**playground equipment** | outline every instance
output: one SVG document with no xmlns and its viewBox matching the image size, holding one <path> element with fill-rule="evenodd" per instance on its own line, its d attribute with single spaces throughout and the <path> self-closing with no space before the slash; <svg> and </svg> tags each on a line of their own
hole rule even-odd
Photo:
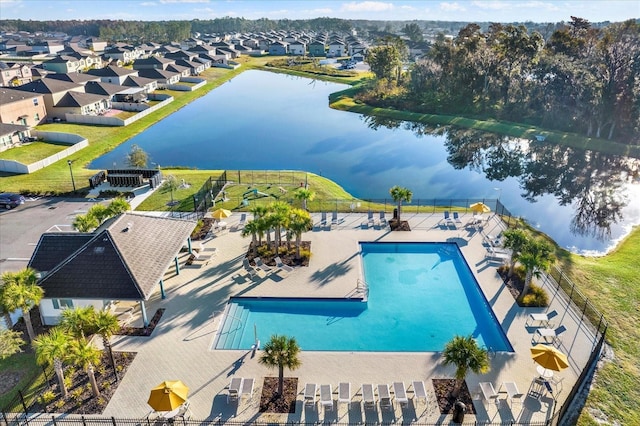
<svg viewBox="0 0 640 426">
<path fill-rule="evenodd" d="M 258 198 L 258 196 L 264 197 L 268 197 L 272 195 L 262 192 L 261 192 L 256 189 L 252 189 L 242 194 L 242 198 L 244 199 L 249 194 L 253 193 L 254 198 Z"/>
</svg>

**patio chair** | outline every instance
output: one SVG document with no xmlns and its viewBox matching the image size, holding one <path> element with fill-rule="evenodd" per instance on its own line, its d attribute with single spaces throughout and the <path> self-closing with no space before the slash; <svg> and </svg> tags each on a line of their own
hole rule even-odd
<svg viewBox="0 0 640 426">
<path fill-rule="evenodd" d="M 192 416 L 192 413 L 190 409 L 190 401 L 186 400 L 182 405 L 176 417 L 179 417 L 184 419 L 187 420 Z"/>
<path fill-rule="evenodd" d="M 375 399 L 374 389 L 372 384 L 363 384 L 362 387 L 362 392 L 363 404 L 365 408 L 374 408 L 376 403 L 376 397 Z"/>
<path fill-rule="evenodd" d="M 304 404 L 305 406 L 310 405 L 314 405 L 316 404 L 316 400 L 317 386 L 315 383 L 308 383 L 305 385 L 304 396 Z"/>
<path fill-rule="evenodd" d="M 515 382 L 503 382 L 500 388 L 501 390 L 504 386 L 506 393 L 507 391 L 508 399 L 513 405 L 514 402 L 518 402 L 522 403 L 522 400 L 524 396 L 519 390 Z"/>
<path fill-rule="evenodd" d="M 227 399 L 227 403 L 234 400 L 237 401 L 242 387 L 243 379 L 239 377 L 234 377 L 231 381 L 228 390 Z"/>
<path fill-rule="evenodd" d="M 408 404 L 408 399 L 406 394 L 406 390 L 404 384 L 404 382 L 395 382 L 393 383 L 394 395 L 395 401 L 402 407 L 406 407 Z"/>
<path fill-rule="evenodd" d="M 367 216 L 367 222 L 368 226 L 374 226 L 375 224 L 375 220 L 373 215 L 373 211 L 369 210 Z"/>
<path fill-rule="evenodd" d="M 532 325 L 536 322 L 545 328 L 552 328 L 553 326 L 550 321 L 552 319 L 558 315 L 557 311 L 553 309 L 553 311 L 545 313 L 531 313 L 529 316 L 525 325 L 528 326 Z M 529 323 L 531 320 L 531 324 Z"/>
<path fill-rule="evenodd" d="M 459 216 L 459 212 L 455 211 L 453 213 L 453 219 L 456 225 L 457 224 L 462 224 L 462 222 Z"/>
<path fill-rule="evenodd" d="M 379 214 L 379 226 L 382 227 L 386 227 L 388 224 L 385 211 L 380 211 Z"/>
<path fill-rule="evenodd" d="M 260 257 L 255 257 L 254 260 L 256 264 L 256 268 L 265 272 L 266 273 L 268 273 L 272 271 L 272 268 L 264 263 L 261 259 Z"/>
<path fill-rule="evenodd" d="M 250 276 L 250 278 L 253 278 L 258 275 L 257 272 L 257 271 L 251 264 L 250 266 L 249 260 L 245 257 L 243 260 L 243 266 L 246 272 L 248 272 Z"/>
<path fill-rule="evenodd" d="M 351 386 L 349 382 L 340 382 L 338 386 L 338 403 L 345 403 L 350 404 L 351 402 Z"/>
<path fill-rule="evenodd" d="M 254 378 L 244 378 L 242 383 L 241 392 L 241 397 L 244 395 L 248 395 L 248 399 L 252 401 L 254 386 L 254 382 L 255 382 Z"/>
<path fill-rule="evenodd" d="M 479 382 L 479 386 L 484 399 L 488 402 L 492 401 L 496 403 L 496 405 L 499 404 L 498 396 L 499 396 L 491 382 Z"/>
<path fill-rule="evenodd" d="M 496 235 L 486 234 L 487 235 L 483 235 L 483 242 L 490 246 L 495 247 L 501 247 L 502 245 L 502 235 L 500 234 Z"/>
<path fill-rule="evenodd" d="M 428 398 L 424 383 L 423 381 L 414 381 L 413 380 L 412 385 L 414 392 L 414 398 L 420 399 L 424 399 L 426 405 L 428 401 Z"/>
<path fill-rule="evenodd" d="M 344 221 L 344 219 L 340 219 L 339 220 L 337 211 L 333 211 L 332 213 L 331 224 L 332 227 L 338 225 Z"/>
<path fill-rule="evenodd" d="M 333 405 L 332 392 L 331 385 L 320 385 L 320 402 L 323 408 L 327 408 L 333 411 Z"/>
<path fill-rule="evenodd" d="M 550 344 L 554 344 L 559 343 L 560 339 L 560 335 L 566 331 L 566 326 L 562 325 L 555 329 L 549 328 L 538 328 L 536 331 L 537 341 L 534 343 L 540 343 L 540 340 L 544 340 L 543 343 Z M 551 341 L 548 340 L 551 339 Z"/>
<path fill-rule="evenodd" d="M 392 408 L 391 397 L 389 387 L 389 385 L 385 384 L 378 384 L 377 389 L 378 387 L 378 396 L 381 410 L 386 408 L 391 409 Z"/>
<path fill-rule="evenodd" d="M 235 229 L 238 230 L 243 229 L 246 222 L 246 217 L 247 217 L 246 213 L 242 213 L 239 221 L 236 225 Z"/>
<path fill-rule="evenodd" d="M 321 211 L 321 218 L 319 223 L 318 224 L 319 227 L 326 227 L 327 223 L 327 213 L 323 211 L 322 213 Z"/>
<path fill-rule="evenodd" d="M 443 212 L 443 218 L 439 221 L 442 222 L 444 221 L 447 226 L 449 224 L 449 222 L 453 222 L 452 218 L 450 216 L 450 212 L 447 210 Z"/>
<path fill-rule="evenodd" d="M 491 248 L 493 247 L 488 247 L 485 256 L 485 260 L 490 261 L 498 261 L 503 262 L 511 260 L 511 254 L 508 252 L 503 250 L 497 249 Z"/>
<path fill-rule="evenodd" d="M 276 268 L 282 270 L 286 272 L 290 272 L 294 270 L 294 268 L 288 265 L 284 264 L 279 256 L 278 256 L 274 259 L 276 263 Z"/>
</svg>

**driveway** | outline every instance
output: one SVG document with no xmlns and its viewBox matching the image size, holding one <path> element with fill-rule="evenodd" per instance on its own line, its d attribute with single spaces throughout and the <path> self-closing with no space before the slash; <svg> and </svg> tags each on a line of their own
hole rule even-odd
<svg viewBox="0 0 640 426">
<path fill-rule="evenodd" d="M 29 260 L 42 233 L 49 231 L 54 232 L 64 232 L 73 231 L 71 224 L 76 215 L 85 213 L 95 202 L 82 198 L 27 198 L 26 203 L 11 210 L 4 210 L 0 212 L 0 273 L 8 271 L 17 271 L 27 266 Z"/>
</svg>

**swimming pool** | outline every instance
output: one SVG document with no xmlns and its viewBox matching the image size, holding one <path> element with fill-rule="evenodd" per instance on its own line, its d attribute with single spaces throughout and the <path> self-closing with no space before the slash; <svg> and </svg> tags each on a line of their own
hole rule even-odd
<svg viewBox="0 0 640 426">
<path fill-rule="evenodd" d="M 456 244 L 449 243 L 360 243 L 363 274 L 369 288 L 368 301 L 334 299 L 232 298 L 214 345 L 215 349 L 250 349 L 256 337 L 265 343 L 273 333 L 296 337 L 302 350 L 325 351 L 379 351 L 404 352 L 441 351 L 454 335 L 473 335 L 479 343 L 498 351 L 513 350 Z"/>
</svg>

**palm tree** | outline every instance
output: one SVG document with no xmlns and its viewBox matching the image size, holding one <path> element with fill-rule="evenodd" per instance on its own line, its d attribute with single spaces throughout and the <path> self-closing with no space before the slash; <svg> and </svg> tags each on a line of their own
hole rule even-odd
<svg viewBox="0 0 640 426">
<path fill-rule="evenodd" d="M 539 277 L 542 271 L 547 271 L 555 259 L 551 245 L 544 240 L 540 239 L 532 239 L 524 246 L 519 257 L 519 262 L 524 266 L 526 273 L 524 286 L 521 295 L 522 296 L 526 295 L 531 284 L 533 276 Z"/>
<path fill-rule="evenodd" d="M 39 337 L 33 341 L 33 345 L 36 355 L 36 360 L 39 365 L 48 365 L 53 364 L 62 396 L 67 397 L 67 389 L 64 381 L 63 362 L 67 359 L 72 338 L 61 328 L 55 327 L 46 334 Z"/>
<path fill-rule="evenodd" d="M 396 185 L 390 189 L 390 194 L 392 198 L 397 204 L 397 209 L 398 213 L 397 218 L 398 223 L 400 223 L 400 219 L 401 213 L 402 202 L 410 202 L 413 194 L 412 191 L 406 188 L 400 187 Z"/>
<path fill-rule="evenodd" d="M 93 216 L 96 220 L 99 225 L 106 220 L 110 216 L 110 212 L 109 208 L 101 204 L 93 204 L 88 210 L 86 214 L 88 216 Z"/>
<path fill-rule="evenodd" d="M 115 197 L 110 203 L 108 207 L 110 215 L 110 217 L 116 216 L 119 214 L 124 213 L 130 210 L 132 205 L 122 197 Z"/>
<path fill-rule="evenodd" d="M 456 371 L 455 375 L 456 381 L 456 385 L 451 395 L 458 396 L 465 378 L 469 370 L 477 374 L 489 372 L 490 368 L 488 354 L 487 350 L 479 347 L 475 339 L 471 336 L 465 337 L 456 335 L 452 340 L 447 343 L 443 352 L 443 361 L 446 366 L 452 364 L 456 366 Z"/>
<path fill-rule="evenodd" d="M 6 283 L 4 281 L 0 282 L 0 313 L 4 318 L 5 324 L 7 329 L 11 329 L 13 326 L 13 322 L 11 316 L 11 312 L 5 309 L 4 308 L 1 302 L 3 297 L 2 294 L 3 291 Z"/>
<path fill-rule="evenodd" d="M 286 336 L 272 335 L 269 342 L 265 344 L 259 362 L 269 368 L 278 368 L 279 378 L 277 392 L 278 395 L 282 395 L 284 383 L 284 367 L 293 370 L 301 366 L 301 362 L 298 357 L 300 350 L 295 338 Z"/>
<path fill-rule="evenodd" d="M 292 209 L 289 223 L 289 227 L 296 237 L 296 258 L 299 259 L 300 255 L 301 240 L 303 232 L 311 230 L 313 226 L 313 222 L 310 215 L 306 210 L 298 209 Z"/>
<path fill-rule="evenodd" d="M 247 222 L 243 228 L 241 232 L 241 236 L 246 237 L 250 235 L 252 239 L 251 244 L 254 250 L 257 250 L 257 236 L 259 232 L 259 224 L 257 220 L 252 220 Z"/>
<path fill-rule="evenodd" d="M 59 326 L 67 332 L 76 338 L 80 338 L 84 339 L 87 335 L 92 334 L 95 330 L 95 311 L 92 305 L 83 307 L 67 308 L 63 310 Z"/>
<path fill-rule="evenodd" d="M 5 311 L 12 312 L 18 309 L 22 310 L 28 335 L 31 342 L 35 336 L 30 315 L 30 311 L 34 306 L 38 305 L 44 294 L 43 289 L 37 285 L 37 278 L 36 271 L 31 268 L 26 268 L 17 272 L 6 272 L 1 276 L 5 284 L 1 293 L 2 299 L 0 303 Z"/>
<path fill-rule="evenodd" d="M 95 376 L 94 366 L 100 363 L 101 355 L 100 351 L 85 339 L 83 338 L 72 341 L 70 348 L 69 359 L 73 364 L 81 366 L 88 376 L 92 388 L 93 396 L 98 397 L 100 393 Z"/>
<path fill-rule="evenodd" d="M 281 242 L 281 231 L 283 226 L 286 226 L 291 208 L 289 204 L 282 202 L 274 202 L 271 206 L 271 212 L 268 216 L 272 225 L 275 229 L 275 252 L 278 256 Z"/>
<path fill-rule="evenodd" d="M 250 210 L 254 217 L 254 219 L 258 219 L 263 217 L 268 213 L 268 209 L 266 206 L 262 205 L 254 205 Z"/>
<path fill-rule="evenodd" d="M 2 329 L 0 332 L 0 360 L 5 359 L 9 357 L 14 354 L 22 351 L 21 346 L 25 344 L 24 339 L 23 341 L 21 332 L 14 331 L 7 329 Z"/>
<path fill-rule="evenodd" d="M 95 332 L 102 337 L 104 349 L 107 349 L 114 372 L 114 377 L 118 380 L 116 365 L 110 341 L 111 337 L 120 330 L 120 325 L 116 316 L 110 312 L 105 310 L 99 310 L 94 317 L 94 322 Z"/>
<path fill-rule="evenodd" d="M 518 259 L 523 248 L 527 243 L 531 239 L 528 233 L 522 229 L 509 229 L 503 232 L 504 241 L 503 246 L 512 250 L 512 251 L 508 276 L 511 277 L 515 268 L 515 265 Z"/>
<path fill-rule="evenodd" d="M 92 231 L 99 226 L 99 224 L 95 216 L 87 214 L 83 215 L 77 215 L 72 222 L 72 226 L 79 232 L 87 233 Z"/>
<path fill-rule="evenodd" d="M 302 200 L 302 208 L 307 211 L 307 203 L 308 201 L 312 201 L 315 197 L 315 192 L 309 189 L 305 188 L 298 188 L 294 193 L 294 198 L 301 200 Z"/>
</svg>

